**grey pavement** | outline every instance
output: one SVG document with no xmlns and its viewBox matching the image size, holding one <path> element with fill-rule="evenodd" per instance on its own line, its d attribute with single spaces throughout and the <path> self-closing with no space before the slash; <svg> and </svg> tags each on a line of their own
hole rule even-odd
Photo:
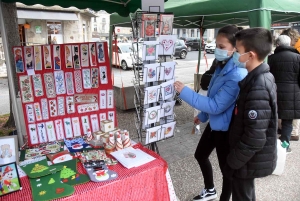
<svg viewBox="0 0 300 201">
<path fill-rule="evenodd" d="M 9 97 L 8 80 L 5 78 L 1 78 L 0 76 L 0 115 L 7 114 L 9 113 Z"/>
</svg>

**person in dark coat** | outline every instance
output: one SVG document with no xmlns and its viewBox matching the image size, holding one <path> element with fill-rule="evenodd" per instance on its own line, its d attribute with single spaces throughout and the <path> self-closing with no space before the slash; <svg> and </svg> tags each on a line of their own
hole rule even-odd
<svg viewBox="0 0 300 201">
<path fill-rule="evenodd" d="M 289 143 L 291 137 L 291 133 L 293 129 L 293 124 L 292 126 L 293 119 L 300 119 L 300 89 L 299 85 L 300 67 L 300 55 L 296 49 L 290 45 L 291 41 L 291 37 L 284 35 L 280 35 L 276 41 L 277 46 L 275 50 L 273 55 L 269 56 L 268 61 L 270 68 L 271 73 L 274 75 L 277 86 L 278 117 L 278 118 L 283 120 L 282 121 L 281 135 L 280 139 L 282 142 L 285 141 Z M 292 150 L 288 147 L 287 150 L 289 152 Z"/>
<path fill-rule="evenodd" d="M 243 80 L 239 82 L 240 91 L 233 114 L 229 134 L 230 153 L 227 158 L 227 163 L 224 169 L 224 176 L 232 179 L 232 201 L 255 201 L 255 192 L 254 179 L 271 175 L 276 166 L 277 154 L 276 145 L 277 147 L 277 125 L 278 119 L 277 115 L 276 86 L 274 77 L 270 72 L 269 66 L 263 61 L 271 51 L 272 47 L 272 36 L 269 30 L 262 28 L 252 28 L 240 31 L 235 35 L 236 39 L 236 51 L 233 56 L 234 61 L 236 65 L 247 69 L 248 74 Z"/>
</svg>

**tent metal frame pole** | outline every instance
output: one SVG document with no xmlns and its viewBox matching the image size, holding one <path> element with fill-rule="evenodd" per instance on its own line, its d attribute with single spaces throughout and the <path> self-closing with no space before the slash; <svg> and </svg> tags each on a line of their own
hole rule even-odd
<svg viewBox="0 0 300 201">
<path fill-rule="evenodd" d="M 203 30 L 204 15 L 201 20 L 199 30 L 200 28 L 200 34 L 199 49 L 198 59 L 197 70 L 197 74 L 199 74 L 200 68 L 201 56 L 202 40 L 203 34 L 201 30 Z"/>
<path fill-rule="evenodd" d="M 17 131 L 18 135 L 19 146 L 21 146 L 24 144 L 23 137 L 21 131 L 21 126 L 20 119 L 18 111 L 16 93 L 17 95 L 14 85 L 14 79 L 12 73 L 12 68 L 11 63 L 12 59 L 10 57 L 9 51 L 12 51 L 8 49 L 8 38 L 4 22 L 3 11 L 2 0 L 0 0 L 0 27 L 2 38 L 3 45 L 6 63 L 8 80 L 9 86 L 9 90 L 12 107 L 13 113 L 14 118 Z"/>
</svg>

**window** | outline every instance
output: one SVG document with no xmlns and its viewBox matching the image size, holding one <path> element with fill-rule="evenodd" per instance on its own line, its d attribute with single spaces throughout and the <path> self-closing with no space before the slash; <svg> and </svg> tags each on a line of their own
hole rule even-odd
<svg viewBox="0 0 300 201">
<path fill-rule="evenodd" d="M 103 24 L 102 27 L 102 32 L 106 31 L 105 30 L 105 24 Z"/>
<path fill-rule="evenodd" d="M 64 42 L 62 41 L 58 41 L 57 42 L 58 38 L 57 36 L 53 36 L 54 34 L 57 35 L 62 35 L 62 26 L 61 22 L 47 22 L 47 28 L 48 38 L 47 36 L 48 40 L 48 44 L 55 44 Z"/>
<path fill-rule="evenodd" d="M 97 32 L 97 27 L 98 26 L 94 25 L 94 31 Z"/>
<path fill-rule="evenodd" d="M 97 18 L 95 16 L 94 18 L 94 22 L 96 23 L 97 22 Z"/>
<path fill-rule="evenodd" d="M 194 30 L 192 28 L 191 33 L 191 37 L 195 37 L 194 34 Z"/>
<path fill-rule="evenodd" d="M 106 23 L 106 19 L 104 18 L 102 18 L 102 23 L 105 24 Z"/>
</svg>

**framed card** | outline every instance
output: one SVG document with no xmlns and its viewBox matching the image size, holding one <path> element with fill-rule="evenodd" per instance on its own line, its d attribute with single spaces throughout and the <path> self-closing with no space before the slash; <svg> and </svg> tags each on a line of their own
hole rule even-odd
<svg viewBox="0 0 300 201">
<path fill-rule="evenodd" d="M 19 162 L 18 144 L 18 140 L 16 135 L 12 136 L 8 136 L 0 137 L 0 165 L 2 165 L 15 162 Z"/>
<path fill-rule="evenodd" d="M 172 123 L 168 123 L 163 125 L 162 126 L 161 138 L 159 139 L 164 139 L 170 137 L 172 137 L 174 135 L 174 131 L 176 123 L 177 122 L 170 122 Z"/>
<path fill-rule="evenodd" d="M 41 46 L 34 46 L 34 59 L 35 63 L 34 61 L 35 69 L 36 71 L 41 70 L 42 70 L 42 57 Z"/>
<path fill-rule="evenodd" d="M 148 108 L 144 110 L 144 125 L 146 125 L 154 123 L 159 122 L 161 115 L 160 116 L 161 106 L 156 106 L 154 107 Z"/>
<path fill-rule="evenodd" d="M 151 82 L 158 81 L 160 68 L 160 64 L 159 63 L 155 63 L 153 64 L 145 64 L 143 68 L 143 82 Z"/>
<path fill-rule="evenodd" d="M 93 66 L 97 66 L 97 62 L 96 47 L 96 43 L 89 43 L 89 49 L 90 55 L 89 53 L 90 61 L 90 65 Z"/>
<path fill-rule="evenodd" d="M 88 44 L 82 44 L 80 45 L 81 55 L 81 66 L 84 67 L 88 67 L 89 65 L 89 48 Z"/>
<path fill-rule="evenodd" d="M 157 18 L 157 14 L 144 14 L 142 15 L 143 23 L 143 29 L 144 27 L 143 36 L 146 37 L 155 37 L 156 35 L 155 31 L 156 29 Z"/>
<path fill-rule="evenodd" d="M 161 96 L 163 100 L 167 100 L 173 98 L 175 94 L 174 85 L 175 80 L 173 79 L 171 80 L 161 84 L 160 87 L 161 85 Z"/>
<path fill-rule="evenodd" d="M 52 59 L 51 54 L 51 47 L 50 45 L 47 45 L 43 46 L 44 62 L 44 68 L 47 69 L 52 69 L 52 66 L 51 57 Z"/>
<path fill-rule="evenodd" d="M 172 55 L 174 54 L 176 39 L 177 41 L 177 35 L 161 35 L 159 38 L 159 53 L 157 54 L 162 55 Z"/>
<path fill-rule="evenodd" d="M 160 139 L 161 133 L 161 126 L 155 126 L 157 127 L 150 128 L 146 130 L 146 139 L 145 144 L 147 144 L 158 141 Z"/>
<path fill-rule="evenodd" d="M 174 15 L 162 15 L 164 14 L 160 15 L 160 20 L 159 31 L 160 35 L 171 35 L 173 32 L 173 25 Z"/>
<path fill-rule="evenodd" d="M 104 44 L 103 42 L 99 42 L 98 44 L 97 42 L 97 53 L 98 63 L 104 63 L 105 61 L 105 55 Z"/>
<path fill-rule="evenodd" d="M 2 188 L 0 192 L 0 196 L 15 192 L 22 189 L 21 182 L 20 182 L 18 170 L 16 162 L 15 162 L 4 165 L 0 165 L 0 169 L 2 174 L 2 179 L 1 184 L 2 182 Z"/>
<path fill-rule="evenodd" d="M 24 64 L 23 55 L 23 51 L 22 47 L 15 47 L 14 49 L 13 47 L 14 57 L 16 68 L 16 72 L 19 73 L 23 73 L 24 71 Z"/>
<path fill-rule="evenodd" d="M 20 88 L 22 100 L 23 103 L 33 102 L 34 100 L 32 88 L 32 84 L 31 81 L 30 76 L 23 75 L 25 76 L 20 76 L 19 78 Z"/>
<path fill-rule="evenodd" d="M 72 46 L 70 45 L 65 45 L 65 67 L 68 68 L 73 68 L 73 61 L 71 51 L 72 53 L 71 49 L 72 51 Z"/>
<path fill-rule="evenodd" d="M 143 55 L 143 61 L 150 60 L 156 60 L 158 57 L 159 45 L 159 41 L 144 41 L 143 46 L 143 53 L 142 51 Z"/>
<path fill-rule="evenodd" d="M 149 87 L 145 88 L 145 91 L 144 104 L 148 104 L 156 102 L 159 100 L 160 88 L 160 86 L 151 86 L 153 87 Z"/>
<path fill-rule="evenodd" d="M 53 48 L 53 53 L 54 57 L 53 60 L 54 66 L 54 70 L 61 70 L 61 46 L 59 45 L 54 45 Z"/>
<path fill-rule="evenodd" d="M 175 68 L 176 62 L 172 62 L 174 61 L 171 62 L 167 62 L 161 63 L 160 73 L 160 77 L 159 80 L 169 80 L 174 78 L 175 70 Z"/>
<path fill-rule="evenodd" d="M 76 69 L 80 69 L 81 67 L 80 63 L 79 50 L 79 45 L 72 45 L 73 60 L 74 68 Z"/>
<path fill-rule="evenodd" d="M 160 115 L 162 117 L 169 116 L 173 114 L 174 112 L 174 108 L 176 101 L 169 101 L 171 102 L 166 102 L 162 104 L 162 109 Z"/>
</svg>

